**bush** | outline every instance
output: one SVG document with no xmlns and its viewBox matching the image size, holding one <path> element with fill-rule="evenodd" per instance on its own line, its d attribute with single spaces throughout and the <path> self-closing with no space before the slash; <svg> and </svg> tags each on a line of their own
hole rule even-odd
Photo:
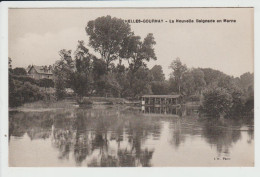
<svg viewBox="0 0 260 177">
<path fill-rule="evenodd" d="M 44 79 L 41 79 L 39 80 L 37 85 L 41 87 L 50 88 L 50 87 L 54 87 L 54 83 L 52 79 L 42 78 Z"/>
<path fill-rule="evenodd" d="M 25 82 L 14 79 L 14 78 L 11 74 L 9 77 L 9 106 L 12 107 L 20 106 L 25 103 L 51 98 L 50 95 L 49 95 L 44 92 L 40 91 L 40 88 L 36 85 L 30 83 L 32 82 Z"/>
<path fill-rule="evenodd" d="M 38 85 L 38 84 L 37 80 L 34 79 L 28 76 L 23 76 L 11 75 L 9 76 L 13 78 L 11 79 L 14 79 L 24 83 L 25 82 L 29 82 L 31 84 Z"/>
<path fill-rule="evenodd" d="M 23 68 L 18 67 L 13 69 L 13 74 L 16 75 L 27 75 L 27 73 L 25 69 Z"/>
<path fill-rule="evenodd" d="M 200 100 L 200 95 L 192 95 L 188 97 L 187 100 L 188 101 L 195 102 L 199 102 Z"/>
<path fill-rule="evenodd" d="M 231 94 L 229 94 L 227 90 L 222 88 L 213 88 L 206 90 L 203 94 L 203 98 L 202 105 L 200 110 L 207 115 L 211 117 L 220 117 L 220 115 L 227 114 L 228 114 L 232 105 L 232 98 Z"/>
</svg>

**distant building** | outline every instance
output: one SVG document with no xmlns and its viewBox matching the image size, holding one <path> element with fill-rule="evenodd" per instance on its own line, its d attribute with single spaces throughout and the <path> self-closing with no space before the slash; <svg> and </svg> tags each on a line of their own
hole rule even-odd
<svg viewBox="0 0 260 177">
<path fill-rule="evenodd" d="M 51 65 L 47 66 L 43 66 L 29 65 L 26 70 L 28 74 L 28 76 L 29 76 L 35 79 L 41 79 L 45 78 L 49 79 L 53 79 L 53 67 Z"/>
</svg>

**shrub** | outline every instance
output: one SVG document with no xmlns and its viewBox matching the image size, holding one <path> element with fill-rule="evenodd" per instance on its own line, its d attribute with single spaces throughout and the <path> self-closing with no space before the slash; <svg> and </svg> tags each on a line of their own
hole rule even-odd
<svg viewBox="0 0 260 177">
<path fill-rule="evenodd" d="M 231 94 L 229 94 L 227 90 L 222 88 L 211 88 L 203 92 L 203 99 L 201 109 L 201 111 L 211 117 L 219 117 L 219 116 L 224 114 L 228 114 L 232 105 L 232 98 Z"/>
<path fill-rule="evenodd" d="M 49 95 L 44 92 L 40 91 L 40 88 L 36 85 L 30 83 L 32 82 L 25 82 L 14 79 L 14 78 L 11 74 L 9 77 L 9 106 L 12 107 L 20 106 L 25 103 L 30 102 L 46 99 L 50 98 L 50 95 Z"/>
</svg>

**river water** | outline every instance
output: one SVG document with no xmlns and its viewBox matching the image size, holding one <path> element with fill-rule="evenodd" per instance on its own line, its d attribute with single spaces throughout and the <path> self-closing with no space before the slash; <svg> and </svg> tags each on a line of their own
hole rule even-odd
<svg viewBox="0 0 260 177">
<path fill-rule="evenodd" d="M 9 111 L 9 166 L 16 167 L 66 167 L 72 167 L 76 166 L 87 167 L 115 167 L 119 166 L 124 167 L 145 167 L 154 166 L 159 167 L 182 166 L 186 167 L 193 166 L 254 166 L 254 132 L 253 121 L 201 119 L 196 115 L 186 115 L 180 117 L 176 115 L 169 114 L 143 113 L 145 112 L 135 108 L 118 106 L 108 107 L 96 107 L 88 108 L 54 109 L 49 109 Z"/>
</svg>

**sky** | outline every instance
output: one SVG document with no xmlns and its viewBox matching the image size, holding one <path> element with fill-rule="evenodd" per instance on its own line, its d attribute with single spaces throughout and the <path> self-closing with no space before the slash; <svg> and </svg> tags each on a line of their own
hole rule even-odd
<svg viewBox="0 0 260 177">
<path fill-rule="evenodd" d="M 254 68 L 254 63 L 253 8 L 149 8 L 79 8 L 53 9 L 9 9 L 9 27 L 8 31 L 9 43 L 9 49 L 8 53 L 12 60 L 13 68 L 18 67 L 26 67 L 31 64 L 38 65 L 53 65 L 59 58 L 59 51 L 65 49 L 75 51 L 78 40 L 84 40 L 88 45 L 88 37 L 85 30 L 88 21 L 96 19 L 97 17 L 109 15 L 118 18 L 135 20 L 136 19 L 162 19 L 168 22 L 160 23 L 130 23 L 132 31 L 143 38 L 149 33 L 153 33 L 156 42 L 155 49 L 157 60 L 146 63 L 150 69 L 155 65 L 161 65 L 167 79 L 171 72 L 169 65 L 174 59 L 178 58 L 190 68 L 196 67 L 217 69 L 227 74 L 237 77 L 246 72 L 253 72 Z M 236 20 L 236 23 L 169 23 L 169 20 L 175 20 L 178 19 L 182 20 L 211 19 L 231 19 Z M 99 56 L 89 45 L 90 52 Z"/>
</svg>

